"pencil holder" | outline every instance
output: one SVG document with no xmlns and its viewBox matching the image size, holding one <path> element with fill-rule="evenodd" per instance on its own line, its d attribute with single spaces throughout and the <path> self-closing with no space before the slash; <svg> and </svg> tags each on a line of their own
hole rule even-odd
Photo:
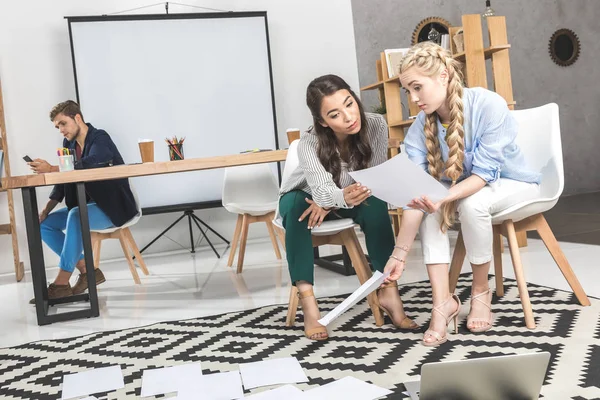
<svg viewBox="0 0 600 400">
<path fill-rule="evenodd" d="M 59 162 L 59 171 L 61 172 L 66 171 L 70 171 L 74 170 L 74 160 L 73 155 L 65 155 L 61 156 L 58 156 Z"/>
<path fill-rule="evenodd" d="M 184 158 L 182 146 L 182 144 L 170 144 L 169 147 L 169 156 L 171 161 L 179 160 L 183 160 Z"/>
</svg>

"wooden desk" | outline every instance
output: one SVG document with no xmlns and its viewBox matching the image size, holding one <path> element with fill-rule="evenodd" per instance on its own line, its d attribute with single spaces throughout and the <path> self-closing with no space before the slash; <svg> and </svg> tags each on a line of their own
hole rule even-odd
<svg viewBox="0 0 600 400">
<path fill-rule="evenodd" d="M 20 189 L 22 192 L 28 244 L 37 317 L 39 326 L 55 322 L 99 316 L 99 311 L 92 250 L 84 182 L 104 180 L 213 169 L 246 165 L 285 161 L 287 150 L 272 151 L 163 162 L 147 163 L 53 173 L 17 176 L 2 179 L 2 188 Z M 76 186 L 82 232 L 84 254 L 88 283 L 88 293 L 49 301 L 47 289 L 36 193 L 36 187 L 73 182 Z M 51 305 L 90 300 L 90 309 L 59 313 L 50 316 L 47 311 Z"/>
</svg>

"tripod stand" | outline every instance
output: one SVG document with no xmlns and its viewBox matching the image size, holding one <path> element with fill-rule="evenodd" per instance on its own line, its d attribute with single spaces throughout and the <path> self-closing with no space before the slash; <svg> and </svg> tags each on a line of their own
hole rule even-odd
<svg viewBox="0 0 600 400">
<path fill-rule="evenodd" d="M 227 240 L 198 217 L 197 217 L 192 209 L 184 210 L 184 213 L 168 227 L 156 237 L 147 245 L 139 251 L 141 253 L 154 243 L 161 237 L 165 234 L 180 221 L 187 216 L 188 218 L 189 229 L 191 248 L 191 253 L 195 253 L 194 237 L 192 227 L 192 221 L 194 222 L 210 246 L 217 257 L 217 258 L 221 258 L 219 254 L 210 240 L 206 234 L 201 228 L 200 224 L 204 225 L 206 228 L 216 235 L 229 246 L 230 242 Z"/>
</svg>

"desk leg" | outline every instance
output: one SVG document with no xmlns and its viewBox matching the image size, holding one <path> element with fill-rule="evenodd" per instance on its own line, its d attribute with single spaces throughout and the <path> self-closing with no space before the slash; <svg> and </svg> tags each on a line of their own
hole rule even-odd
<svg viewBox="0 0 600 400">
<path fill-rule="evenodd" d="M 27 187 L 21 189 L 22 193 L 27 236 L 34 293 L 36 310 L 38 325 L 42 325 L 47 324 L 48 296 L 47 288 L 40 227 L 37 203 L 36 191 L 36 187 Z"/>
<path fill-rule="evenodd" d="M 86 199 L 85 184 L 81 182 L 76 184 L 77 188 L 77 196 L 78 202 L 84 253 L 85 267 L 87 275 L 89 296 L 91 312 L 92 317 L 99 317 L 99 309 L 95 276 L 91 238 L 87 203 Z"/>
</svg>

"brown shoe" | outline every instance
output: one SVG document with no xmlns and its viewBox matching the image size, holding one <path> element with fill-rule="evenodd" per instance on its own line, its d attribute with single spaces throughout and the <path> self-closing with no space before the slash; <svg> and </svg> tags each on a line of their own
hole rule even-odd
<svg viewBox="0 0 600 400">
<path fill-rule="evenodd" d="M 72 296 L 74 294 L 70 284 L 64 285 L 58 285 L 51 283 L 48 287 L 48 299 L 54 299 Z M 35 304 L 35 297 L 28 302 L 31 304 Z"/>
<path fill-rule="evenodd" d="M 83 292 L 88 289 L 87 273 L 80 273 L 77 280 L 76 284 L 72 287 L 73 293 L 75 295 L 83 293 Z M 104 275 L 100 269 L 95 269 L 95 275 L 96 285 L 98 285 L 105 282 L 106 280 Z"/>
</svg>

